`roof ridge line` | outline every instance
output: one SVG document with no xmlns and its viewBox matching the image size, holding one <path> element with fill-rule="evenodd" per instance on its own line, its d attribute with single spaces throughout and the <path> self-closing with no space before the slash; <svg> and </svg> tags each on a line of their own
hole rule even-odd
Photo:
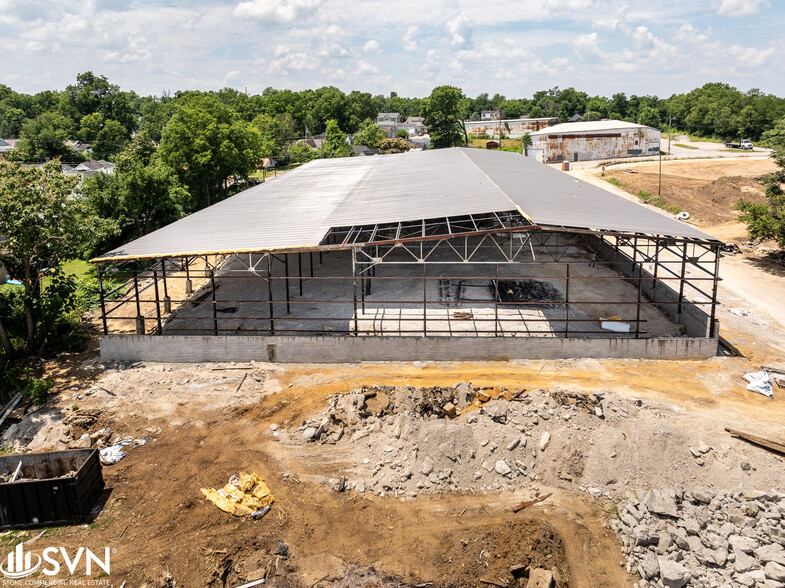
<svg viewBox="0 0 785 588">
<path fill-rule="evenodd" d="M 531 217 L 496 183 L 469 155 L 463 150 L 468 148 L 460 148 L 461 153 L 495 186 L 511 203 L 518 212 L 527 220 L 535 224 Z"/>
</svg>

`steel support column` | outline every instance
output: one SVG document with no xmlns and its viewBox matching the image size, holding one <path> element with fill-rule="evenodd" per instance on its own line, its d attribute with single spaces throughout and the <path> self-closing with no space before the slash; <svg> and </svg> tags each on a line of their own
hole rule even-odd
<svg viewBox="0 0 785 588">
<path fill-rule="evenodd" d="M 153 272 L 154 287 L 156 310 L 156 315 L 158 330 L 158 335 L 162 335 L 162 328 L 161 313 L 159 292 L 158 279 L 158 273 L 155 269 Z"/>
<path fill-rule="evenodd" d="M 682 314 L 682 309 L 684 293 L 685 279 L 686 272 L 687 252 L 687 244 L 686 240 L 683 244 L 682 259 L 680 277 L 680 284 L 678 302 L 678 314 Z"/>
<path fill-rule="evenodd" d="M 267 256 L 267 265 L 268 275 L 267 279 L 268 291 L 268 300 L 270 319 L 270 332 L 272 336 L 275 333 L 274 316 L 274 304 L 273 300 L 272 277 L 272 255 L 268 253 Z"/>
<path fill-rule="evenodd" d="M 214 334 L 217 335 L 218 333 L 218 322 L 217 311 L 216 292 L 215 277 L 214 270 L 210 270 L 211 294 L 211 300 L 213 320 L 214 330 Z"/>
<path fill-rule="evenodd" d="M 711 306 L 710 321 L 710 337 L 714 337 L 717 335 L 716 330 L 715 322 L 718 291 L 718 286 L 720 278 L 719 275 L 719 269 L 721 256 L 721 252 L 719 246 L 715 246 L 714 250 L 715 254 L 715 264 Z"/>
<path fill-rule="evenodd" d="M 98 263 L 96 270 L 99 288 L 99 296 L 103 329 L 104 335 L 108 334 L 108 326 L 106 312 L 105 297 L 105 293 L 103 285 L 102 273 L 102 266 Z"/>
</svg>

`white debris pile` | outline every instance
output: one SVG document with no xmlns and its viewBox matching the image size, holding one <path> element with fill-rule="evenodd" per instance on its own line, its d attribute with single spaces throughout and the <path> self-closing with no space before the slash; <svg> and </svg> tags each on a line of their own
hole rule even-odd
<svg viewBox="0 0 785 588">
<path fill-rule="evenodd" d="M 627 570 L 640 576 L 639 588 L 662 586 L 670 588 L 762 587 L 769 588 L 785 586 L 785 494 L 778 491 L 740 491 L 729 493 L 716 493 L 707 489 L 687 491 L 681 489 L 649 490 L 638 497 L 633 492 L 619 511 L 619 518 L 611 519 L 611 525 L 621 536 L 628 559 Z"/>
</svg>

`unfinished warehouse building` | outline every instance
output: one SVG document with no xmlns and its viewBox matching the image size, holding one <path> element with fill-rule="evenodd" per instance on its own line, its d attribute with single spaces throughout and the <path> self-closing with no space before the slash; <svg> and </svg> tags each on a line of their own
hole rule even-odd
<svg viewBox="0 0 785 588">
<path fill-rule="evenodd" d="M 112 288 L 101 290 L 102 356 L 109 360 L 342 362 L 368 360 L 457 360 L 580 357 L 697 358 L 717 354 L 718 327 L 715 320 L 721 242 L 686 224 L 514 153 L 455 148 L 367 158 L 318 160 L 198 212 L 93 260 L 103 283 L 111 278 Z"/>
</svg>

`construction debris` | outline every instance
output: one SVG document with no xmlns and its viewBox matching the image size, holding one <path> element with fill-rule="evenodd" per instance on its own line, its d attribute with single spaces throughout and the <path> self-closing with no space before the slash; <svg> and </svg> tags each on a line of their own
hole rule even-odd
<svg viewBox="0 0 785 588">
<path fill-rule="evenodd" d="M 257 473 L 250 473 L 240 472 L 239 476 L 234 474 L 222 489 L 200 489 L 205 497 L 223 511 L 236 516 L 256 518 L 261 518 L 269 511 L 274 501 L 271 491 L 263 479 Z"/>
<path fill-rule="evenodd" d="M 725 431 L 729 432 L 731 435 L 736 436 L 750 442 L 780 454 L 785 455 L 785 444 L 770 440 L 747 433 L 725 427 Z"/>
<path fill-rule="evenodd" d="M 743 377 L 748 383 L 745 389 L 762 394 L 770 398 L 774 397 L 772 389 L 772 383 L 768 373 L 764 370 L 758 372 L 746 373 Z"/>
<path fill-rule="evenodd" d="M 535 499 L 523 502 L 515 506 L 512 510 L 516 513 L 528 507 L 543 501 L 552 495 L 552 493 L 548 493 Z"/>
</svg>

